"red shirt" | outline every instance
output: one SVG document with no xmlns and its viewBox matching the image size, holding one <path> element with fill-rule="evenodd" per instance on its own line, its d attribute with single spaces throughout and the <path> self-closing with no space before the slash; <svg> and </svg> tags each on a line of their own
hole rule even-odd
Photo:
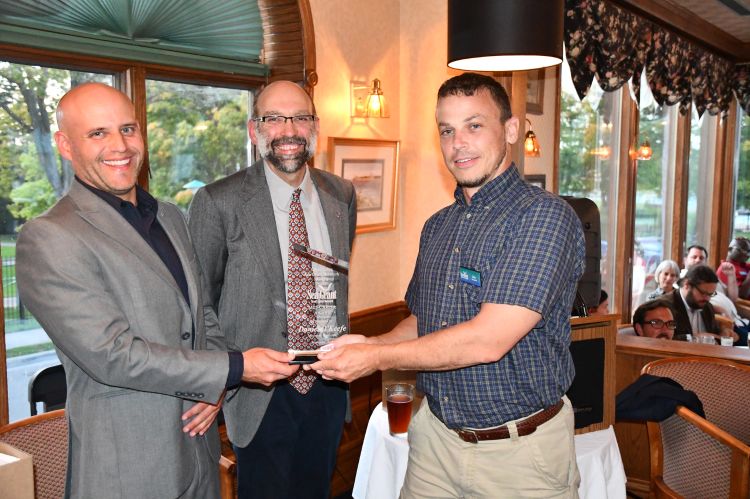
<svg viewBox="0 0 750 499">
<path fill-rule="evenodd" d="M 739 285 L 744 282 L 750 271 L 750 266 L 747 262 L 743 263 L 738 262 L 731 260 L 727 261 L 734 266 L 737 283 Z M 717 274 L 722 283 L 726 285 L 727 284 L 726 277 L 722 272 L 717 272 Z M 724 260 L 721 261 L 724 263 Z"/>
</svg>

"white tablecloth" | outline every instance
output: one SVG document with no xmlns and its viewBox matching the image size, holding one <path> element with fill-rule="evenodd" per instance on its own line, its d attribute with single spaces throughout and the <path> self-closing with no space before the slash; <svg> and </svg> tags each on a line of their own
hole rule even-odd
<svg viewBox="0 0 750 499">
<path fill-rule="evenodd" d="M 373 411 L 366 431 L 353 489 L 353 499 L 384 499 L 397 498 L 404 479 L 408 458 L 409 446 L 406 437 L 395 437 L 389 434 L 387 414 L 384 408 L 380 405 Z M 622 499 L 626 498 L 625 487 L 626 477 L 613 429 L 610 427 L 605 430 L 575 436 L 576 457 L 581 479 L 579 494 L 580 498 L 601 499 Z"/>
</svg>

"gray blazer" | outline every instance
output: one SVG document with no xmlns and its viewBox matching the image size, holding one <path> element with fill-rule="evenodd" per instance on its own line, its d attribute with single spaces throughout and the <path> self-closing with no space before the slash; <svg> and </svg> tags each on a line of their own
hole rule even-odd
<svg viewBox="0 0 750 499">
<path fill-rule="evenodd" d="M 214 316 L 203 304 L 200 273 L 182 214 L 172 205 L 159 203 L 158 218 L 182 262 L 189 289 L 190 307 L 162 260 L 118 212 L 78 182 L 73 182 L 70 192 L 45 214 L 25 224 L 17 243 L 17 272 L 20 297 L 53 341 L 66 372 L 68 391 L 69 455 L 66 497 L 136 498 L 143 497 L 173 498 L 182 495 L 191 483 L 197 467 L 196 446 L 206 446 L 216 462 L 203 464 L 217 467 L 220 448 L 215 427 L 204 437 L 191 438 L 182 432 L 181 414 L 197 401 L 217 402 L 225 386 L 228 373 L 228 354 L 220 351 L 194 351 L 209 348 L 226 349 Z"/>
<path fill-rule="evenodd" d="M 282 351 L 287 349 L 287 319 L 283 267 L 271 198 L 262 162 L 258 161 L 250 167 L 200 189 L 196 194 L 190 207 L 189 226 L 211 298 L 230 349 L 243 351 L 256 346 Z M 348 261 L 356 228 L 356 197 L 352 183 L 320 170 L 310 167 L 310 173 L 319 195 L 329 233 L 333 256 Z M 228 435 L 233 444 L 245 448 L 256 433 L 274 390 L 258 385 L 245 385 L 235 394 L 228 394 L 224 409 Z M 337 274 L 335 288 L 344 306 L 338 309 L 337 324 L 348 324 L 348 281 L 345 275 Z"/>
</svg>

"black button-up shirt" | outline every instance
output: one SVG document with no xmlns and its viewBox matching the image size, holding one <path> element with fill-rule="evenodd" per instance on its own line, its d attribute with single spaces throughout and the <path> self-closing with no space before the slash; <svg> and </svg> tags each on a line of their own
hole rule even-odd
<svg viewBox="0 0 750 499">
<path fill-rule="evenodd" d="M 172 243 L 157 219 L 158 205 L 157 200 L 141 187 L 136 186 L 136 205 L 124 200 L 113 194 L 96 188 L 82 181 L 76 176 L 78 182 L 115 209 L 138 233 L 157 254 L 170 272 L 188 304 L 190 304 L 187 281 L 180 259 Z M 244 359 L 240 352 L 229 352 L 229 372 L 226 386 L 231 387 L 239 384 L 243 373 Z"/>
</svg>

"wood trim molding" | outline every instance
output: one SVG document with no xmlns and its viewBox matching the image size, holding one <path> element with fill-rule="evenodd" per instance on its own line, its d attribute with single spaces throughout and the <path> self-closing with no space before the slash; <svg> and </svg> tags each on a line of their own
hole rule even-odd
<svg viewBox="0 0 750 499">
<path fill-rule="evenodd" d="M 402 320 L 412 314 L 404 301 L 399 301 L 358 311 L 350 314 L 350 332 L 358 334 L 362 334 L 366 336 L 375 336 L 389 331 Z"/>
<path fill-rule="evenodd" d="M 309 0 L 298 0 L 303 36 L 303 67 L 305 87 L 312 96 L 313 90 L 318 81 L 318 76 L 316 70 L 316 52 L 314 26 Z"/>
<path fill-rule="evenodd" d="M 511 107 L 515 115 L 519 117 L 519 133 L 518 139 L 511 147 L 511 155 L 520 174 L 523 175 L 525 168 L 525 153 L 523 145 L 526 127 L 525 116 L 526 118 L 526 102 L 528 71 L 514 71 L 512 74 L 510 94 L 511 103 Z M 544 80 L 540 83 L 544 86 Z M 520 118 L 522 115 L 524 119 Z"/>
<path fill-rule="evenodd" d="M 560 152 L 561 114 L 561 64 L 555 66 L 553 75 L 555 84 L 554 113 L 554 133 L 553 137 L 554 141 L 553 154 L 552 177 L 551 182 L 551 192 L 559 195 L 559 175 Z"/>
<path fill-rule="evenodd" d="M 623 112 L 621 122 L 619 143 L 621 143 L 618 181 L 617 224 L 617 237 L 614 251 L 617 264 L 615 272 L 614 292 L 615 296 L 612 302 L 620 315 L 622 323 L 631 323 L 631 314 L 632 276 L 634 237 L 635 190 L 637 170 L 637 161 L 630 156 L 637 143 L 639 120 L 637 105 L 630 97 L 628 92 L 622 92 L 621 108 Z"/>
<path fill-rule="evenodd" d="M 8 424 L 9 420 L 8 385 L 7 382 L 7 356 L 5 340 L 4 306 L 0 306 L 0 369 L 3 374 L 0 378 L 0 427 Z M 3 291 L 3 287 L 0 285 L 0 303 L 4 303 Z M 0 266 L 0 282 L 2 282 L 2 266 Z"/>
<path fill-rule="evenodd" d="M 309 92 L 317 82 L 313 20 L 310 7 L 309 0 L 258 0 L 258 6 L 260 10 L 263 28 L 263 62 L 269 66 L 270 72 L 267 81 L 286 80 L 294 81 L 304 85 Z"/>
<path fill-rule="evenodd" d="M 732 237 L 733 213 L 735 200 L 734 181 L 734 145 L 731 140 L 735 137 L 738 107 L 736 99 L 732 99 L 727 117 L 721 117 L 717 118 L 716 147 L 714 162 L 714 169 L 711 230 L 709 245 L 712 249 L 709 260 L 711 267 L 717 268 L 721 259 L 726 255 L 725 251 Z"/>
<path fill-rule="evenodd" d="M 675 169 L 674 190 L 672 226 L 670 230 L 672 243 L 670 251 L 671 259 L 681 263 L 684 252 L 684 242 L 686 237 L 688 193 L 689 187 L 689 152 L 691 115 L 687 113 L 681 116 L 678 112 L 677 130 L 675 144 Z"/>
<path fill-rule="evenodd" d="M 750 43 L 744 43 L 689 11 L 673 0 L 607 0 L 638 14 L 655 23 L 674 31 L 687 38 L 721 54 L 736 62 L 750 62 Z"/>
</svg>

